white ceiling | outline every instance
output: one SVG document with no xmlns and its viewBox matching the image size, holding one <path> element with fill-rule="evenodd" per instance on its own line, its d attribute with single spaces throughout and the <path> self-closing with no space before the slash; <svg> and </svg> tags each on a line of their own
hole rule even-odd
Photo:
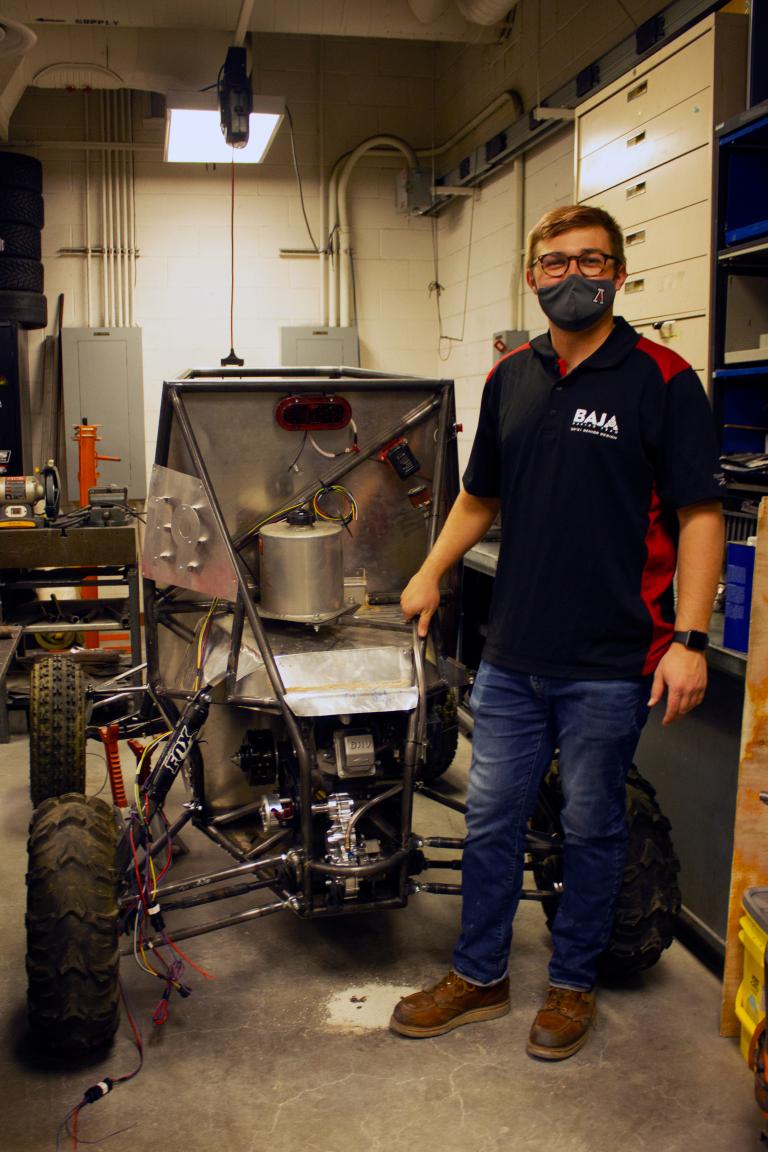
<svg viewBox="0 0 768 1152">
<path fill-rule="evenodd" d="M 453 0 L 420 0 L 412 5 L 406 0 L 255 0 L 248 24 L 249 31 L 336 36 L 396 38 L 475 42 L 489 39 L 489 30 L 464 19 Z M 235 31 L 242 0 L 74 0 L 0 0 L 0 23 L 4 16 L 38 31 L 49 25 L 75 25 L 85 28 L 179 29 L 205 31 Z M 487 0 L 471 0 L 481 8 L 494 6 Z M 436 17 L 425 22 L 414 15 L 414 8 L 421 14 Z M 508 7 L 513 8 L 516 0 L 509 0 Z"/>
<path fill-rule="evenodd" d="M 7 140 L 11 115 L 27 87 L 122 87 L 163 92 L 197 88 L 209 81 L 223 58 L 228 44 L 241 41 L 246 32 L 441 42 L 485 43 L 499 38 L 506 10 L 514 8 L 518 0 L 0 0 L 0 141 Z M 474 19 L 467 21 L 461 11 L 468 12 Z M 35 34 L 36 44 L 26 30 Z"/>
</svg>

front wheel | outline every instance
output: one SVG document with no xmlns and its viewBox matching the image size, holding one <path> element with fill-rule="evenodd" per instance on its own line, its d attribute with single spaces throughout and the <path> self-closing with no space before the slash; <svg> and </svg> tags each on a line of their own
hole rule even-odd
<svg viewBox="0 0 768 1152">
<path fill-rule="evenodd" d="M 671 838 L 669 822 L 660 809 L 654 789 L 633 764 L 628 775 L 626 812 L 629 836 L 623 881 L 616 905 L 610 941 L 599 962 L 599 973 L 606 978 L 626 977 L 652 967 L 673 941 L 675 923 L 682 902 L 677 879 L 680 865 Z M 542 785 L 539 805 L 531 823 L 532 830 L 563 836 L 558 816 L 563 803 L 556 762 Z M 552 927 L 559 902 L 558 890 L 562 885 L 562 857 L 558 852 L 543 856 L 534 854 L 533 871 L 538 888 L 553 892 L 543 902 L 548 927 Z"/>
<path fill-rule="evenodd" d="M 84 793 L 86 777 L 85 683 L 80 665 L 68 656 L 56 655 L 35 661 L 30 679 L 29 746 L 31 804 L 36 807 L 48 798 L 71 792 Z"/>
<path fill-rule="evenodd" d="M 84 1053 L 105 1047 L 112 1039 L 119 1019 L 118 952 L 118 914 L 116 852 L 117 832 L 112 807 L 97 798 L 71 793 L 46 800 L 33 814 L 28 841 L 27 958 L 29 1024 L 34 1043 L 52 1052 Z"/>
</svg>

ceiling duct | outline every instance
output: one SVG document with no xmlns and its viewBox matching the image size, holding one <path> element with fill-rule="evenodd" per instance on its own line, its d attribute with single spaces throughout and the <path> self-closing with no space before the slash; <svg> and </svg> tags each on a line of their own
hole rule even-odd
<svg viewBox="0 0 768 1152">
<path fill-rule="evenodd" d="M 25 26 L 0 14 L 0 57 L 4 57 L 16 55 L 23 55 L 30 51 L 36 43 L 37 39 L 34 33 Z"/>
<path fill-rule="evenodd" d="M 124 86 L 122 78 L 114 71 L 99 65 L 84 63 L 62 63 L 49 64 L 34 75 L 32 85 L 39 88 L 65 89 L 69 91 L 103 89 L 118 89 Z"/>
<path fill-rule="evenodd" d="M 510 11 L 516 7 L 518 0 L 455 0 L 461 14 L 467 22 L 488 26 L 501 22 Z"/>
<path fill-rule="evenodd" d="M 409 7 L 416 18 L 423 24 L 431 24 L 442 16 L 450 6 L 451 0 L 409 0 Z"/>
</svg>

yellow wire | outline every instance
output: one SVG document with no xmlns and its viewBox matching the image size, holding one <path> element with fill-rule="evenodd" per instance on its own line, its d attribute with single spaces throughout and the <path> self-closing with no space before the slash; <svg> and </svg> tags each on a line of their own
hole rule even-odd
<svg viewBox="0 0 768 1152">
<path fill-rule="evenodd" d="M 171 729 L 157 736 L 145 747 L 138 762 L 134 779 L 134 792 L 138 814 L 142 822 L 146 826 L 141 805 L 141 797 L 139 784 L 139 780 L 145 757 L 161 741 L 171 735 Z"/>
<path fill-rule="evenodd" d="M 193 684 L 193 691 L 197 691 L 200 686 L 200 679 L 202 671 L 203 659 L 203 637 L 217 607 L 219 602 L 219 598 L 214 598 L 206 615 L 203 619 L 198 632 L 197 641 L 196 662 L 195 666 L 196 672 Z"/>
</svg>

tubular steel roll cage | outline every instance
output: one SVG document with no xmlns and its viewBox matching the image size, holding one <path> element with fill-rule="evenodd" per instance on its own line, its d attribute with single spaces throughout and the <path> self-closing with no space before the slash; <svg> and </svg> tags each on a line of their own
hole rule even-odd
<svg viewBox="0 0 768 1152">
<path fill-rule="evenodd" d="M 164 913 L 191 908 L 271 888 L 277 900 L 192 927 L 174 930 L 174 939 L 181 940 L 288 910 L 307 918 L 403 907 L 413 892 L 460 895 L 461 885 L 415 881 L 412 877 L 429 869 L 461 870 L 461 859 L 427 859 L 422 848 L 463 849 L 463 838 L 437 836 L 421 838 L 412 833 L 413 791 L 458 813 L 465 814 L 467 806 L 417 781 L 418 764 L 426 749 L 427 711 L 425 644 L 411 624 L 411 644 L 419 700 L 408 716 L 400 783 L 374 795 L 354 813 L 354 823 L 384 800 L 401 796 L 399 829 L 374 816 L 394 837 L 398 846 L 383 858 L 364 865 L 330 863 L 313 858 L 313 816 L 321 809 L 313 799 L 312 754 L 301 725 L 286 701 L 286 689 L 248 581 L 250 573 L 239 554 L 247 532 L 231 537 L 185 403 L 185 393 L 209 389 L 218 381 L 227 381 L 227 391 L 252 391 L 285 381 L 295 393 L 317 390 L 319 386 L 358 381 L 390 391 L 429 387 L 435 392 L 397 423 L 360 445 L 358 452 L 330 462 L 319 480 L 325 486 L 338 482 L 363 461 L 437 412 L 438 419 L 432 490 L 436 496 L 444 490 L 448 436 L 455 433 L 452 383 L 346 369 L 194 370 L 166 385 L 158 436 L 157 461 L 167 458 L 173 418 L 210 506 L 221 539 L 236 573 L 237 587 L 227 677 L 232 690 L 237 656 L 246 620 L 255 638 L 276 702 L 262 709 L 283 719 L 298 766 L 298 846 L 280 854 L 268 855 L 291 831 L 283 827 L 246 854 L 225 834 L 227 825 L 259 807 L 254 803 L 212 817 L 204 808 L 204 770 L 198 735 L 207 718 L 212 696 L 206 687 L 192 693 L 166 687 L 160 673 L 157 628 L 161 624 L 188 641 L 194 634 L 175 618 L 191 605 L 174 596 L 175 587 L 159 593 L 154 579 L 144 577 L 147 684 L 138 684 L 141 667 L 124 674 L 133 682 L 123 689 L 93 688 L 88 691 L 90 711 L 124 694 L 141 702 L 133 713 L 118 722 L 121 738 L 171 731 L 162 752 L 142 784 L 141 795 L 153 816 L 163 808 L 168 792 L 188 759 L 190 796 L 179 818 L 157 838 L 149 838 L 141 847 L 153 858 L 164 852 L 190 821 L 238 861 L 234 866 L 159 886 L 154 897 Z M 319 905 L 312 884 L 314 875 L 336 882 L 367 880 L 396 872 L 396 894 L 364 902 L 356 898 L 333 907 Z M 532 831 L 528 834 L 526 867 L 561 851 L 562 837 Z M 118 845 L 118 871 L 126 880 L 134 866 L 129 821 Z M 130 892 L 119 899 L 124 928 L 139 905 L 139 895 Z M 438 498 L 434 499 L 428 520 L 427 551 L 433 546 L 439 526 Z M 438 666 L 445 667 L 437 618 L 432 632 Z M 524 889 L 521 898 L 542 901 L 555 892 Z M 311 495 L 313 484 L 294 498 L 306 501 Z M 557 827 L 557 813 L 547 812 L 550 827 Z M 194 610 L 205 609 L 206 601 L 196 600 Z M 448 596 L 448 613 L 457 609 Z M 158 935 L 149 946 L 163 943 Z"/>
</svg>

